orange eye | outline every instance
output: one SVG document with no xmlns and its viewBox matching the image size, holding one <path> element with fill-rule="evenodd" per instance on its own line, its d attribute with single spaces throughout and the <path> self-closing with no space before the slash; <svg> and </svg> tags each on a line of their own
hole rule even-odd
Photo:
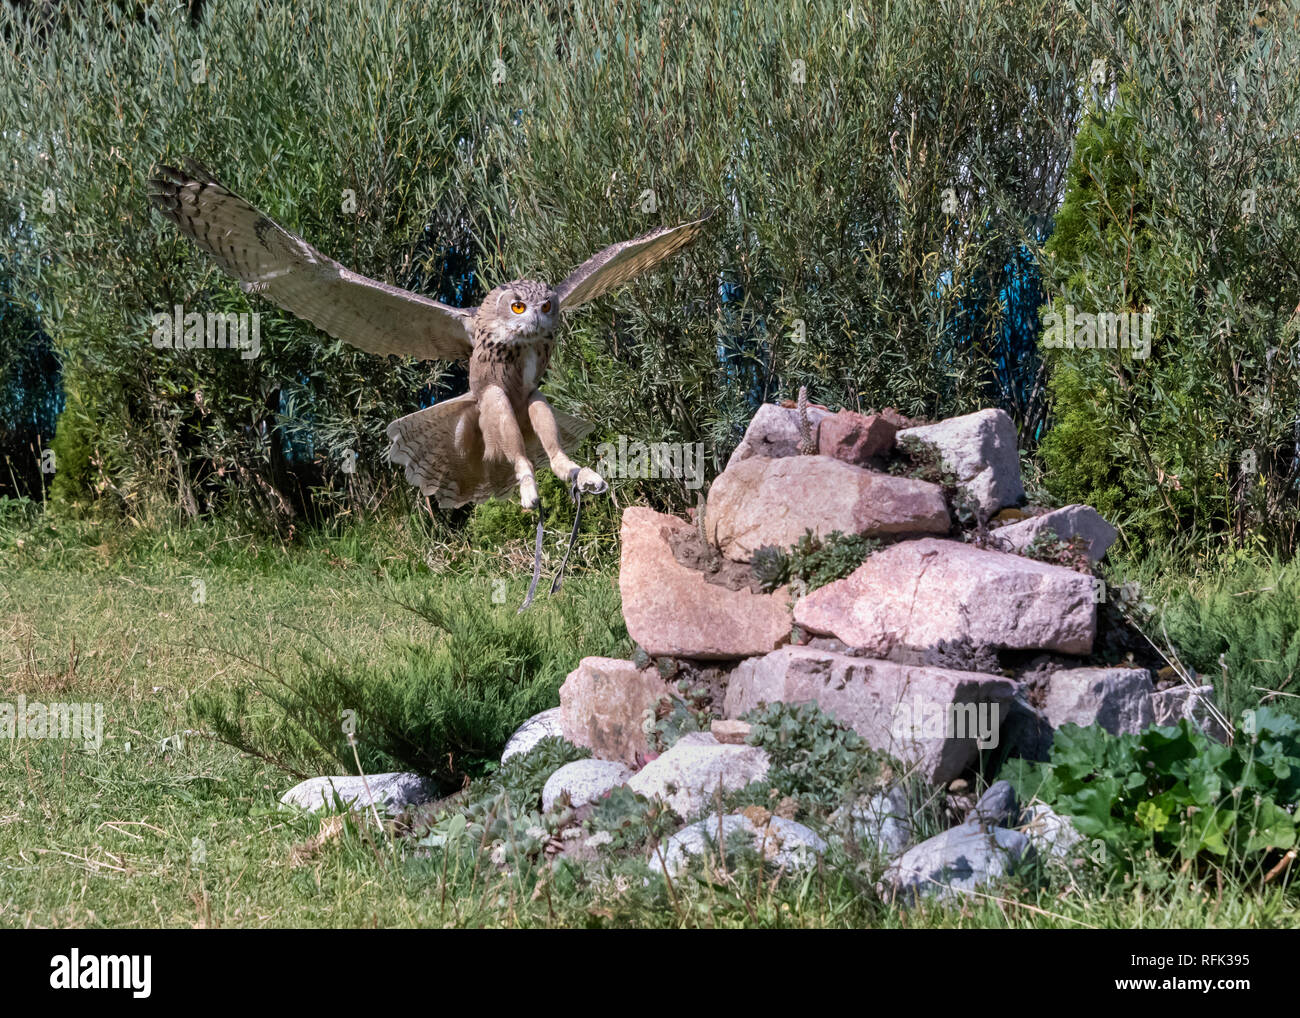
<svg viewBox="0 0 1300 1018">
<path fill-rule="evenodd" d="M 522 314 L 526 309 L 526 305 L 520 301 L 515 301 L 510 306 L 513 313 L 518 314 Z"/>
<path fill-rule="evenodd" d="M 540 310 L 545 314 L 550 312 L 552 304 L 549 300 L 543 303 Z"/>
</svg>

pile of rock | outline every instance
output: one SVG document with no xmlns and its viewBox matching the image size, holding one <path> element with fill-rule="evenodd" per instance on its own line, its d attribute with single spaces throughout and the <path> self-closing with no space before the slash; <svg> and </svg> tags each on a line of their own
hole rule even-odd
<svg viewBox="0 0 1300 1018">
<path fill-rule="evenodd" d="M 1012 752 L 1042 759 L 1057 727 L 1070 722 L 1126 733 L 1186 716 L 1210 725 L 1204 703 L 1209 689 L 1155 690 L 1147 668 L 1090 661 L 1098 634 L 1099 585 L 1087 567 L 1103 558 L 1117 534 L 1095 510 L 1078 504 L 1053 511 L 1017 507 L 1024 499 L 1015 429 L 1005 413 L 992 409 L 919 427 L 892 411 L 869 415 L 769 405 L 760 409 L 694 522 L 635 506 L 624 511 L 619 582 L 626 627 L 639 649 L 635 660 L 586 658 L 566 677 L 559 707 L 531 720 L 509 741 L 507 758 L 554 733 L 592 752 L 592 759 L 566 764 L 547 781 L 542 805 L 588 806 L 619 785 L 667 803 L 683 819 L 706 815 L 716 796 L 767 776 L 767 752 L 745 743 L 743 716 L 761 704 L 813 702 L 913 775 L 938 786 L 974 780 L 981 765 Z M 1008 872 L 1037 855 L 1059 855 L 1077 838 L 1066 821 L 1040 806 L 1024 812 L 1000 781 L 951 830 L 914 845 L 907 798 L 895 787 L 836 811 L 830 823 L 891 859 L 883 890 L 889 894 L 952 893 Z M 821 836 L 787 817 L 754 806 L 741 813 L 706 816 L 666 840 L 653 865 L 672 873 L 711 842 L 740 836 L 781 866 L 800 866 L 827 848 Z M 760 548 L 790 549 L 809 531 L 821 539 L 835 533 L 872 537 L 881 543 L 851 574 L 809 592 L 787 585 L 767 593 L 752 581 L 751 565 Z M 660 754 L 650 736 L 654 720 L 678 692 L 672 680 L 685 673 L 713 689 L 714 730 L 685 735 Z M 1047 538 L 1069 543 L 1071 567 L 1035 558 Z"/>
<path fill-rule="evenodd" d="M 994 753 L 1044 756 L 1054 729 L 1069 722 L 1129 733 L 1191 713 L 1206 690 L 1155 691 L 1149 670 L 1139 667 L 1097 667 L 1090 659 L 1098 633 L 1099 584 L 1090 572 L 1025 556 L 1047 537 L 1072 544 L 1074 564 L 1099 562 L 1117 536 L 1114 528 L 1089 506 L 1007 511 L 1024 501 L 1015 429 L 1006 413 L 993 409 L 918 427 L 891 411 L 872 415 L 764 405 L 708 494 L 703 520 L 690 521 L 633 506 L 623 512 L 620 587 L 628 633 L 645 654 L 637 661 L 583 659 L 562 687 L 559 726 L 563 737 L 632 772 L 607 779 L 665 799 L 683 816 L 695 815 L 718 789 L 738 789 L 767 770 L 763 752 L 700 733 L 685 737 L 656 759 L 647 737 L 647 721 L 674 689 L 667 676 L 684 667 L 712 670 L 721 694 L 712 707 L 724 719 L 738 719 L 762 703 L 811 701 L 927 782 L 942 785 L 968 776 Z M 889 872 L 895 891 L 933 889 L 936 860 L 970 857 L 976 840 L 993 855 L 969 880 L 989 879 L 1035 853 L 1032 835 L 1011 829 L 1025 817 L 1006 809 L 996 823 L 964 824 L 911 848 L 907 812 L 894 791 L 840 812 L 890 856 L 901 855 Z M 806 594 L 787 586 L 767 593 L 741 580 L 760 547 L 790 548 L 808 531 L 823 538 L 835 532 L 879 538 L 883 545 L 848 576 Z M 708 831 L 746 830 L 758 838 L 815 851 L 820 839 L 807 829 L 778 832 L 737 814 L 703 820 L 674 836 L 668 868 Z M 937 465 L 943 483 L 907 475 L 912 462 Z M 957 504 L 975 509 L 975 532 L 957 524 Z M 569 792 L 589 796 L 585 778 Z M 592 764 L 569 765 L 576 779 Z M 1036 825 L 1065 823 L 1037 814 Z"/>
</svg>

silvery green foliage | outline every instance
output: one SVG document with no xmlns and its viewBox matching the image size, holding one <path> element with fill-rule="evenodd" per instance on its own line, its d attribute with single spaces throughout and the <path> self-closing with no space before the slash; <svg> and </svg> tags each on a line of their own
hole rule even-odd
<svg viewBox="0 0 1300 1018">
<path fill-rule="evenodd" d="M 815 703 L 779 703 L 765 704 L 743 716 L 752 727 L 746 743 L 765 749 L 771 762 L 766 783 L 783 795 L 793 796 L 803 809 L 829 810 L 838 806 L 849 793 L 866 787 L 879 769 L 880 760 L 855 731 L 838 723 Z"/>
<path fill-rule="evenodd" d="M 789 578 L 790 566 L 789 556 L 780 548 L 770 545 L 763 545 L 756 550 L 751 561 L 751 571 L 760 588 L 766 592 L 771 592 L 786 582 Z"/>
<path fill-rule="evenodd" d="M 540 860 L 552 838 L 576 819 L 566 800 L 545 813 L 539 810 L 542 789 L 548 777 L 566 763 L 589 757 L 590 751 L 575 746 L 558 737 L 547 736 L 525 753 L 512 756 L 492 775 L 471 782 L 465 800 L 451 806 L 433 819 L 418 842 L 423 847 L 489 852 L 493 861 L 500 865 Z"/>
<path fill-rule="evenodd" d="M 854 8 L 822 0 L 789 10 L 754 4 L 693 11 L 659 0 L 627 5 L 601 0 L 577 18 L 544 4 L 488 9 L 468 2 L 375 5 L 367 0 L 306 0 L 293 6 L 224 0 L 193 25 L 182 5 L 152 5 L 144 18 L 109 7 L 53 19 L 45 33 L 29 32 L 22 9 L 5 4 L 0 19 L 16 58 L 0 66 L 0 104 L 22 112 L 20 129 L 0 135 L 8 196 L 24 209 L 39 259 L 26 258 L 15 291 L 32 295 L 63 359 L 69 406 L 60 425 L 59 497 L 132 511 L 238 509 L 265 523 L 404 497 L 400 477 L 383 465 L 384 426 L 443 376 L 440 364 L 384 363 L 330 341 L 226 280 L 146 212 L 144 180 L 158 159 L 193 155 L 286 226 L 357 271 L 463 304 L 486 285 L 526 270 L 551 279 L 607 242 L 708 209 L 722 209 L 715 226 L 667 273 L 597 303 L 562 343 L 548 383 L 556 404 L 621 434 L 703 443 L 718 466 L 758 400 L 807 385 L 811 401 L 856 407 L 888 402 L 911 414 L 944 415 L 988 402 L 998 315 L 966 319 L 964 309 L 999 292 L 1007 251 L 1038 235 L 1055 205 L 1081 98 L 1076 14 L 1065 6 L 922 0 Z M 201 311 L 262 312 L 263 352 L 253 360 L 150 348 L 149 316 L 176 303 Z M 683 501 L 689 492 L 658 481 L 656 498 Z M 951 324 L 961 319 L 969 339 L 957 353 Z"/>
</svg>

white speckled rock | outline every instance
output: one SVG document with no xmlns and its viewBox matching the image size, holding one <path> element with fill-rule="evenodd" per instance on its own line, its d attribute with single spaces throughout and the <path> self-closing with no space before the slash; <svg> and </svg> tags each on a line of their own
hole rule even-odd
<svg viewBox="0 0 1300 1018">
<path fill-rule="evenodd" d="M 560 708 L 556 707 L 540 713 L 527 720 L 512 734 L 503 751 L 501 759 L 503 763 L 512 756 L 528 752 L 544 738 L 552 736 L 562 737 L 560 717 Z"/>
<path fill-rule="evenodd" d="M 1019 830 L 1027 836 L 1031 844 L 1038 854 L 1047 858 L 1064 859 L 1073 847 L 1083 841 L 1083 837 L 1073 825 L 1069 818 L 1058 814 L 1045 804 L 1037 803 L 1025 809 L 1021 817 L 1022 823 Z"/>
<path fill-rule="evenodd" d="M 543 811 L 549 811 L 563 792 L 568 791 L 571 806 L 578 807 L 592 803 L 609 790 L 624 784 L 633 772 L 620 762 L 594 759 L 584 759 L 564 764 L 547 779 L 542 792 Z"/>
<path fill-rule="evenodd" d="M 768 754 L 760 748 L 746 745 L 720 744 L 710 733 L 688 733 L 665 753 L 649 763 L 626 783 L 632 790 L 642 795 L 661 798 L 681 817 L 688 818 L 706 809 L 720 786 L 724 792 L 738 790 L 753 781 L 764 780 L 769 768 Z"/>
<path fill-rule="evenodd" d="M 740 658 L 773 650 L 790 639 L 791 615 L 785 590 L 772 594 L 754 594 L 747 589 L 733 590 L 707 581 L 704 573 L 676 561 L 670 540 L 692 529 L 686 521 L 640 506 L 629 506 L 623 513 L 620 535 L 622 544 L 619 583 L 624 618 L 630 637 L 650 655 L 709 660 Z"/>
<path fill-rule="evenodd" d="M 905 429 L 897 433 L 897 443 L 905 449 L 913 442 L 927 445 L 937 451 L 946 470 L 950 471 L 987 514 L 991 515 L 1004 507 L 1014 505 L 1024 497 L 1015 427 L 1010 417 L 1001 409 L 985 409 L 972 414 L 948 419 L 934 424 Z"/>
<path fill-rule="evenodd" d="M 670 837 L 661 853 L 655 852 L 650 861 L 650 870 L 676 876 L 695 857 L 708 853 L 719 856 L 719 833 L 725 843 L 737 832 L 743 832 L 752 838 L 754 849 L 762 854 L 767 863 L 775 868 L 794 870 L 813 864 L 816 858 L 826 850 L 826 842 L 804 825 L 773 815 L 763 827 L 758 827 L 744 814 L 731 814 L 720 818 L 715 814 L 682 829 Z"/>
<path fill-rule="evenodd" d="M 435 785 L 418 775 L 404 772 L 390 772 L 362 777 L 351 775 L 318 777 L 305 780 L 284 794 L 280 800 L 282 804 L 295 806 L 311 811 L 332 808 L 336 798 L 355 809 L 368 809 L 373 801 L 379 811 L 394 816 L 407 806 L 426 802 L 436 795 Z"/>
</svg>

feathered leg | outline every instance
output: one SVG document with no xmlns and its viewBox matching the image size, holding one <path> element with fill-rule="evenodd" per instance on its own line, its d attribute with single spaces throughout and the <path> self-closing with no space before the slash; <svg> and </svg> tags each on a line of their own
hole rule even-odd
<svg viewBox="0 0 1300 1018">
<path fill-rule="evenodd" d="M 525 511 L 539 507 L 540 503 L 532 461 L 528 455 L 524 437 L 508 396 L 502 387 L 490 385 L 479 394 L 479 424 L 483 434 L 487 458 L 507 461 L 514 470 L 516 480 L 519 486 L 521 503 Z"/>
<path fill-rule="evenodd" d="M 532 430 L 544 449 L 553 472 L 559 477 L 567 481 L 578 491 L 595 494 L 599 494 L 607 490 L 607 483 L 592 469 L 578 466 L 566 453 L 563 446 L 562 428 L 555 412 L 539 391 L 534 391 L 528 399 L 527 408 L 528 417 Z M 575 419 L 566 417 L 563 423 L 569 425 L 566 431 L 590 431 L 590 427 Z M 570 440 L 576 441 L 581 435 Z"/>
</svg>

